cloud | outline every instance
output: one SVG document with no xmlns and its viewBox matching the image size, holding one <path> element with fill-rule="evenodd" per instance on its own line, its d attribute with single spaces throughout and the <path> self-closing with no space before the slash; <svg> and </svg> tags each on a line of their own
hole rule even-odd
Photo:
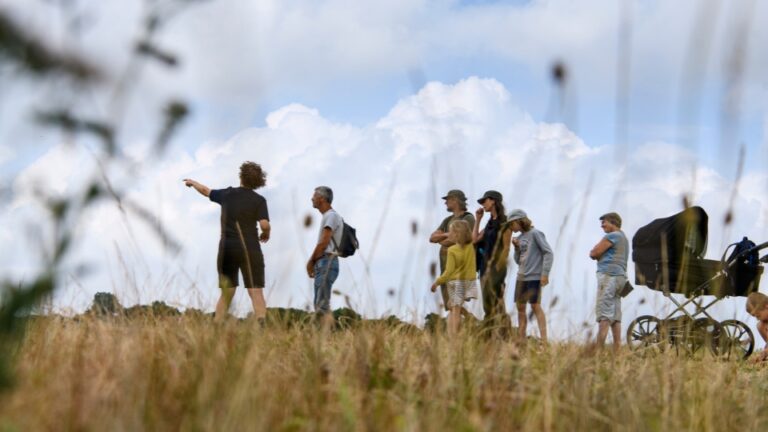
<svg viewBox="0 0 768 432">
<path fill-rule="evenodd" d="M 768 55 L 765 46 L 768 30 L 758 24 L 768 15 L 768 6 L 758 3 L 750 10 L 742 3 L 715 3 L 692 1 L 646 3 L 638 1 L 624 5 L 594 0 L 578 2 L 555 0 L 518 5 L 500 2 L 468 6 L 452 1 L 369 1 L 352 4 L 344 1 L 248 2 L 222 0 L 191 6 L 164 28 L 157 42 L 179 54 L 183 65 L 177 74 L 152 66 L 147 69 L 144 81 L 136 84 L 163 94 L 191 93 L 195 99 L 216 106 L 240 109 L 241 115 L 272 94 L 317 94 L 331 83 L 366 86 L 404 76 L 406 72 L 449 61 L 469 74 L 475 61 L 497 61 L 520 65 L 546 79 L 545 69 L 556 59 L 564 60 L 583 94 L 599 94 L 609 98 L 615 97 L 616 58 L 621 32 L 627 31 L 631 45 L 628 53 L 636 98 L 676 95 L 682 84 L 711 88 L 727 80 L 734 51 L 743 53 L 745 85 L 762 86 L 762 78 L 768 71 Z M 0 1 L 4 9 L 11 11 L 29 28 L 37 29 L 54 44 L 71 45 L 105 61 L 105 66 L 117 76 L 124 65 L 143 11 L 136 2 L 116 6 L 94 1 L 75 9 L 88 23 L 76 45 L 56 35 L 64 33 L 65 24 L 57 7 L 42 3 L 26 5 Z M 746 44 L 738 39 L 738 31 L 746 31 Z"/>
<path fill-rule="evenodd" d="M 2 165 L 14 157 L 15 153 L 10 147 L 4 145 L 0 145 L 0 165 Z"/>
<path fill-rule="evenodd" d="M 267 187 L 259 191 L 268 199 L 274 236 L 264 248 L 267 266 L 267 295 L 270 305 L 301 307 L 311 304 L 311 286 L 302 269 L 317 236 L 318 215 L 308 202 L 315 185 L 329 185 L 335 190 L 335 208 L 358 230 L 362 248 L 357 256 L 343 260 L 341 276 L 335 287 L 348 296 L 350 304 L 369 315 L 396 314 L 411 320 L 437 308 L 437 298 L 428 293 L 430 264 L 436 260 L 437 249 L 426 240 L 445 215 L 440 196 L 449 189 L 462 188 L 472 200 L 488 189 L 502 190 L 508 208 L 524 208 L 557 249 L 551 287 L 544 295 L 545 304 L 557 297 L 559 306 L 552 311 L 553 335 L 573 335 L 588 318 L 594 301 L 593 264 L 585 254 L 601 235 L 596 217 L 610 209 L 623 214 L 628 235 L 653 219 L 680 211 L 683 196 L 694 185 L 693 203 L 704 205 L 711 215 L 711 255 L 719 254 L 718 246 L 742 234 L 761 239 L 766 233 L 764 219 L 768 206 L 760 188 L 765 176 L 749 172 L 737 197 L 734 226 L 720 226 L 733 187 L 712 169 L 696 165 L 696 183 L 690 183 L 687 167 L 695 164 L 695 155 L 671 143 L 651 142 L 628 153 L 626 166 L 618 164 L 612 154 L 591 146 L 562 124 L 540 123 L 518 106 L 504 86 L 495 80 L 472 77 L 453 84 L 430 82 L 414 95 L 403 97 L 384 116 L 369 126 L 358 127 L 326 119 L 318 110 L 299 104 L 289 104 L 267 115 L 265 126 L 246 129 L 226 140 L 208 141 L 191 152 L 176 144 L 165 158 L 154 163 L 144 160 L 140 173 L 119 165 L 111 171 L 116 187 L 128 190 L 127 198 L 149 209 L 183 247 L 181 255 L 171 254 L 151 229 L 129 212 L 122 213 L 108 200 L 90 209 L 77 229 L 81 236 L 71 263 L 90 263 L 93 271 L 89 277 L 72 276 L 56 298 L 56 305 L 82 310 L 96 291 L 115 290 L 127 304 L 161 299 L 177 305 L 212 308 L 216 297 L 215 260 L 219 231 L 217 206 L 182 185 L 181 178 L 192 177 L 214 188 L 238 184 L 237 169 L 244 159 L 258 161 L 269 174 Z M 84 182 L 94 163 L 85 149 L 62 146 L 54 148 L 22 172 L 14 183 L 14 205 L 0 212 L 0 237 L 14 244 L 29 244 L 30 253 L 18 254 L 4 248 L 0 257 L 22 277 L 34 270 L 34 246 L 20 226 L 46 227 L 42 211 L 28 199 L 35 186 L 58 192 L 71 190 Z M 143 159 L 148 144 L 139 141 L 125 151 L 133 157 Z M 236 301 L 236 313 L 248 313 L 248 302 L 240 296 Z M 659 303 L 627 305 L 627 315 Z M 344 306 L 344 297 L 334 296 L 333 307 Z M 610 207 L 617 192 L 622 197 L 617 207 Z M 312 216 L 312 226 L 304 228 L 305 216 Z M 649 290 L 640 290 L 642 296 L 653 297 Z"/>
<path fill-rule="evenodd" d="M 33 201 L 36 195 L 41 194 L 55 198 L 60 198 L 73 191 L 72 186 L 83 182 L 86 173 L 78 168 L 88 159 L 87 153 L 78 150 L 72 145 L 62 144 L 53 148 L 31 163 L 15 178 L 13 184 L 14 198 L 11 204 L 11 208 L 16 208 L 27 204 Z"/>
<path fill-rule="evenodd" d="M 329 122 L 353 134 L 378 121 L 380 128 L 366 136 L 373 144 L 395 139 L 397 158 L 409 151 L 465 148 L 460 144 L 525 139 L 536 126 L 516 104 L 524 103 L 529 111 L 536 110 L 542 93 L 550 86 L 548 69 L 554 60 L 563 60 L 568 69 L 567 110 L 586 112 L 596 104 L 614 106 L 618 41 L 622 31 L 630 32 L 630 109 L 639 124 L 630 124 L 630 130 L 647 129 L 645 116 L 675 132 L 664 120 L 694 95 L 706 94 L 706 106 L 721 114 L 716 94 L 727 91 L 736 29 L 747 29 L 747 44 L 742 45 L 744 117 L 766 108 L 762 79 L 768 72 L 767 29 L 757 24 L 768 12 L 768 6 L 758 3 L 749 15 L 751 26 L 735 26 L 745 15 L 741 5 L 719 3 L 719 9 L 705 2 L 629 2 L 627 22 L 622 21 L 621 4 L 591 0 L 575 4 L 566 0 L 512 4 L 493 2 L 469 6 L 453 1 L 368 1 L 353 5 L 343 1 L 247 2 L 220 0 L 188 7 L 158 33 L 157 44 L 180 55 L 180 67 L 172 71 L 149 61 L 140 79 L 130 80 L 129 95 L 124 101 L 127 114 L 120 136 L 123 142 L 146 142 L 158 131 L 162 106 L 169 98 L 184 97 L 194 113 L 179 139 L 196 150 L 200 141 L 215 143 L 255 124 L 255 114 L 270 106 L 275 106 L 267 122 L 295 121 L 294 135 L 303 121 Z M 108 73 L 107 87 L 115 84 L 124 69 L 143 18 L 139 2 L 116 6 L 101 2 L 88 2 L 69 10 L 83 16 L 81 33 L 70 39 L 59 7 L 45 2 L 23 3 L 0 0 L 0 7 L 13 13 L 26 28 L 34 29 L 53 46 L 76 50 L 100 61 Z M 474 92 L 444 94 L 428 85 L 410 97 L 402 97 L 387 116 L 380 118 L 380 101 L 361 104 L 360 111 L 378 110 L 362 118 L 375 120 L 352 127 L 326 113 L 325 118 L 311 108 L 289 105 L 293 101 L 312 101 L 324 109 L 349 109 L 348 95 L 338 94 L 340 88 L 365 100 L 388 98 L 420 84 L 404 79 L 409 72 L 431 76 L 468 76 L 490 67 L 512 72 L 497 73 L 508 87 L 517 86 L 513 95 L 499 83 L 477 82 L 477 86 L 497 86 L 487 100 L 469 101 Z M 27 122 L 31 107 L 50 104 L 50 89 L 24 83 L 0 105 L 3 134 Z M 72 106 L 89 118 L 104 119 L 104 107 L 111 106 L 112 91 L 81 91 Z M 482 136 L 495 115 L 517 124 L 500 134 Z M 60 138 L 47 133 L 41 140 L 38 131 L 25 133 L 23 141 L 38 142 L 37 152 Z M 283 127 L 242 133 L 258 142 L 289 130 Z M 613 129 L 611 112 L 587 113 L 602 128 Z M 521 159 L 508 152 L 499 153 L 509 171 L 516 172 Z M 455 166 L 435 169 L 436 175 L 455 180 Z M 28 148 L 15 152 L 14 172 L 22 167 Z M 539 129 L 536 150 L 546 133 L 561 133 L 549 124 Z M 281 167 L 295 157 L 280 151 Z M 349 136 L 334 147 L 336 151 L 355 139 Z M 472 105 L 471 115 L 460 112 L 467 103 Z M 7 142 L 18 141 L 19 136 L 4 136 Z M 565 169 L 573 169 L 564 161 L 554 161 Z M 534 94 L 520 101 L 528 88 Z M 578 139 L 593 140 L 594 132 Z M 578 130 L 572 122 L 562 127 Z M 293 146 L 291 151 L 304 152 L 300 146 Z M 576 144 L 570 151 L 585 151 Z"/>
</svg>

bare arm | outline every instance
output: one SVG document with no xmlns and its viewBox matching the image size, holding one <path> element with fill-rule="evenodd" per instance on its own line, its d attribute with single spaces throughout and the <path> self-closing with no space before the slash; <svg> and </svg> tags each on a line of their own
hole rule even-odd
<svg viewBox="0 0 768 432">
<path fill-rule="evenodd" d="M 270 238 L 271 226 L 268 220 L 264 219 L 260 220 L 259 219 L 260 232 L 261 230 L 260 236 L 260 240 L 262 243 L 266 243 L 269 239 Z"/>
<path fill-rule="evenodd" d="M 768 345 L 762 351 L 756 352 L 753 355 L 750 360 L 753 363 L 758 363 L 764 361 L 768 358 Z M 768 341 L 768 329 L 765 323 L 759 321 L 756 326 L 759 334 L 763 339 L 764 341 Z"/>
<path fill-rule="evenodd" d="M 438 242 L 441 246 L 448 247 L 452 246 L 456 243 L 455 242 L 449 239 L 449 234 L 447 233 L 444 234 L 444 239 Z"/>
<path fill-rule="evenodd" d="M 768 326 L 762 322 L 758 321 L 757 326 L 756 325 L 758 332 L 763 339 L 764 341 L 768 342 Z"/>
<path fill-rule="evenodd" d="M 591 259 L 596 260 L 600 258 L 605 252 L 614 245 L 607 239 L 603 238 L 601 241 L 596 244 L 590 252 L 589 255 Z"/>
<path fill-rule="evenodd" d="M 196 190 L 202 195 L 206 197 L 209 197 L 211 189 L 208 187 L 194 180 L 190 179 L 184 179 L 183 181 L 187 187 L 192 187 Z"/>
<path fill-rule="evenodd" d="M 444 241 L 448 238 L 448 234 L 443 231 L 439 229 L 435 230 L 430 236 L 429 241 L 432 243 L 442 243 Z"/>
<path fill-rule="evenodd" d="M 477 244 L 481 241 L 483 234 L 483 230 L 478 229 L 484 213 L 483 207 L 477 209 L 475 214 L 476 222 L 474 223 L 472 237 L 473 244 Z"/>
</svg>

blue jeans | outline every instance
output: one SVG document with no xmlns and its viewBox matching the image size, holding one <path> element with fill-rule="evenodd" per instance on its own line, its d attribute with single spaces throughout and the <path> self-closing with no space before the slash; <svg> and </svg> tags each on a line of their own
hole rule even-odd
<svg viewBox="0 0 768 432">
<path fill-rule="evenodd" d="M 338 257 L 330 257 L 326 255 L 315 262 L 314 267 L 315 274 L 314 283 L 314 303 L 315 311 L 321 313 L 326 313 L 330 312 L 331 287 L 337 278 L 339 273 L 339 266 Z"/>
</svg>

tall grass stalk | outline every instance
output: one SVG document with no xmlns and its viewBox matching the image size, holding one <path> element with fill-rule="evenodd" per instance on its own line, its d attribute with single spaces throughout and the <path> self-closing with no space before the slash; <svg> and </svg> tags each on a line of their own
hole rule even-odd
<svg viewBox="0 0 768 432">
<path fill-rule="evenodd" d="M 354 328 L 325 334 L 310 324 L 289 326 L 275 321 L 261 329 L 255 322 L 234 320 L 215 326 L 208 316 L 148 317 L 139 320 L 42 317 L 31 321 L 16 356 L 16 386 L 0 400 L 0 427 L 18 430 L 321 430 L 348 431 L 375 430 L 441 431 L 450 430 L 759 430 L 768 427 L 766 404 L 768 377 L 762 368 L 744 363 L 682 358 L 667 352 L 643 358 L 627 351 L 616 355 L 572 343 L 557 343 L 544 347 L 483 339 L 464 329 L 457 338 L 379 322 L 365 322 Z"/>
</svg>

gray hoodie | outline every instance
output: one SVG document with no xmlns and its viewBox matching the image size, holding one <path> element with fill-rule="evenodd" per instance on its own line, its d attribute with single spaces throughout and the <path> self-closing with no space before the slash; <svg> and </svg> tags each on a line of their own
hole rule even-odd
<svg viewBox="0 0 768 432">
<path fill-rule="evenodd" d="M 514 260 L 519 266 L 517 278 L 518 281 L 527 281 L 540 280 L 543 274 L 548 276 L 552 266 L 553 260 L 553 252 L 546 239 L 544 234 L 535 228 L 532 229 L 517 236 L 519 246 L 515 247 L 514 256 Z"/>
</svg>

